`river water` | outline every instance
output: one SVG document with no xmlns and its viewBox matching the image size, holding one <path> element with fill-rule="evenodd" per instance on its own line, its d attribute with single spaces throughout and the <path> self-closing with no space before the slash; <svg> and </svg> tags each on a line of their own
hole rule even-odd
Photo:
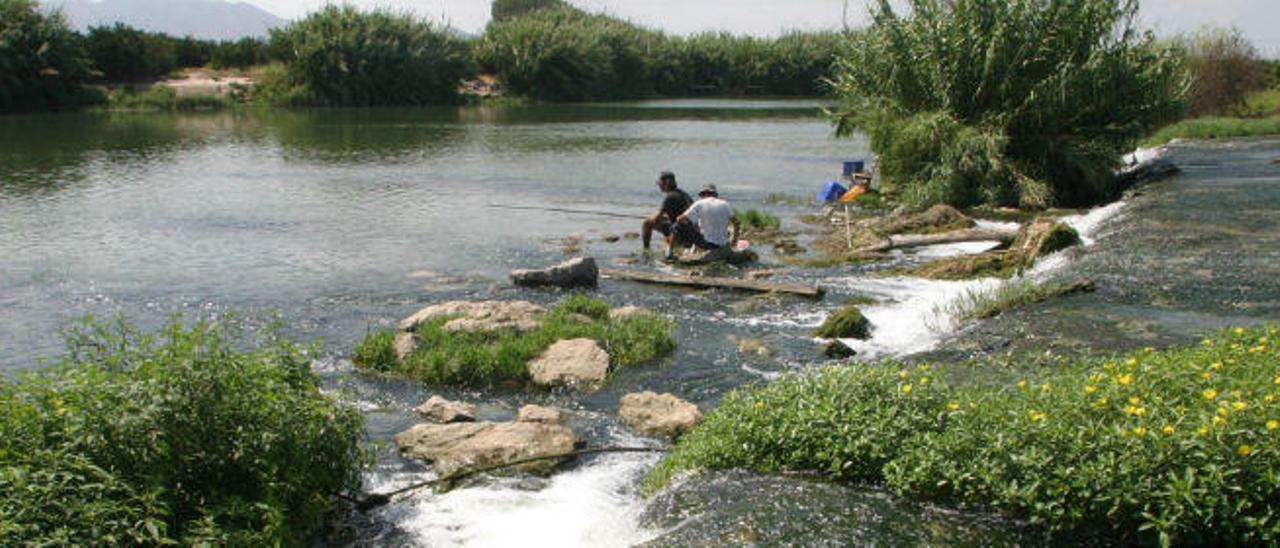
<svg viewBox="0 0 1280 548">
<path fill-rule="evenodd" d="M 34 368 L 61 350 L 58 329 L 87 314 L 122 314 L 147 327 L 176 312 L 191 320 L 276 311 L 298 339 L 323 341 L 317 367 L 334 393 L 366 411 L 370 440 L 385 441 L 415 422 L 411 409 L 433 393 L 477 402 L 484 418 L 509 419 L 525 402 L 559 406 L 571 412 L 571 424 L 590 445 L 662 445 L 631 434 L 615 417 L 620 396 L 640 390 L 668 391 L 711 409 L 727 391 L 823 362 L 808 331 L 849 298 L 871 299 L 863 311 L 878 326 L 871 340 L 853 345 L 864 358 L 924 356 L 942 360 L 1030 351 L 1091 351 L 1185 343 L 1208 328 L 1280 318 L 1280 154 L 1280 141 L 1260 140 L 1172 147 L 1167 154 L 1187 172 L 1118 204 L 1069 217 L 1091 245 L 1047 259 L 1028 275 L 1040 279 L 1086 276 L 1098 281 L 1100 291 L 1021 309 L 984 323 L 956 325 L 938 311 L 960 294 L 993 286 L 996 281 L 931 282 L 874 276 L 875 270 L 973 249 L 950 245 L 898 257 L 891 264 L 783 271 L 778 280 L 822 284 L 830 293 L 822 302 L 790 299 L 756 302 L 741 294 L 656 288 L 606 280 L 596 294 L 614 305 L 644 305 L 676 319 L 678 351 L 654 363 L 617 372 L 603 391 L 593 394 L 451 390 L 355 373 L 347 355 L 369 329 L 386 328 L 426 304 L 456 298 L 526 299 L 551 305 L 563 294 L 509 288 L 504 275 L 515 268 L 553 264 L 566 258 L 562 238 L 579 238 L 581 250 L 606 264 L 629 263 L 640 246 L 636 239 L 604 240 L 638 230 L 638 219 L 657 207 L 656 173 L 673 169 L 687 189 L 712 181 L 737 208 L 765 208 L 784 217 L 784 228 L 808 230 L 795 219 L 814 208 L 802 202 L 846 160 L 868 156 L 865 139 L 835 140 L 814 102 L 698 100 L 595 105 L 371 110 L 244 111 L 198 114 L 70 114 L 0 117 L 0 366 L 5 377 Z M 510 546 L 746 544 L 1010 544 L 1037 538 L 1025 527 L 984 514 L 923 505 L 868 488 L 842 487 L 800 477 L 762 477 L 738 472 L 704 475 L 647 500 L 636 493 L 655 456 L 614 455 L 579 460 L 550 478 L 490 479 L 441 495 L 422 493 L 366 516 L 351 515 L 327 540 L 334 544 Z M 366 477 L 369 491 L 383 491 L 431 476 L 387 447 Z M 741 355 L 729 336 L 758 339 L 773 351 L 771 356 Z M 766 266 L 777 260 L 762 246 Z"/>
</svg>

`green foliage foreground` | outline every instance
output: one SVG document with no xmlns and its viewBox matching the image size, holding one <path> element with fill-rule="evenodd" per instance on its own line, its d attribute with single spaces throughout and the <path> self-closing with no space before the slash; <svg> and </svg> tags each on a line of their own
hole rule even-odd
<svg viewBox="0 0 1280 548">
<path fill-rule="evenodd" d="M 175 321 L 154 335 L 143 335 L 124 324 L 88 323 L 68 337 L 69 355 L 61 365 L 0 388 L 0 545 L 136 545 L 140 544 L 299 545 L 321 525 L 334 496 L 359 488 L 358 471 L 365 457 L 360 445 L 363 417 L 354 409 L 321 394 L 306 351 L 270 335 L 253 350 L 239 350 L 251 341 L 234 326 L 199 324 L 188 329 Z"/>
<path fill-rule="evenodd" d="M 370 334 L 355 350 L 354 362 L 358 367 L 408 376 L 433 384 L 458 384 L 472 386 L 489 386 L 506 383 L 524 384 L 531 378 L 526 365 L 558 340 L 585 338 L 595 339 L 609 355 L 616 366 L 634 365 L 665 354 L 675 347 L 673 322 L 660 316 L 649 314 L 610 319 L 608 304 L 580 295 L 574 295 L 547 312 L 538 328 L 528 332 L 518 332 L 512 329 L 471 333 L 445 330 L 444 326 L 451 318 L 438 318 L 419 325 L 414 332 L 418 342 L 417 349 L 401 361 L 396 359 L 393 347 L 396 332 L 390 331 Z"/>
<path fill-rule="evenodd" d="M 1228 330 L 1194 347 L 1140 352 L 1114 359 L 1092 359 L 1066 363 L 1045 378 L 1004 388 L 948 386 L 942 379 L 948 371 L 927 366 L 860 365 L 786 377 L 766 386 L 732 392 L 701 426 L 680 440 L 674 451 L 648 478 L 650 489 L 663 486 L 682 470 L 744 468 L 762 472 L 811 471 L 849 482 L 870 483 L 933 500 L 997 509 L 1064 531 L 1096 529 L 1129 541 L 1213 545 L 1266 544 L 1280 535 L 1280 332 L 1276 327 Z"/>
<path fill-rule="evenodd" d="M 895 13 L 887 0 L 873 6 L 874 25 L 842 59 L 834 86 L 843 103 L 833 114 L 840 135 L 864 130 L 879 158 L 883 187 L 909 205 L 922 208 L 942 202 L 961 207 L 985 204 L 1031 207 L 1088 205 L 1109 199 L 1116 190 L 1114 172 L 1121 158 L 1146 131 L 1181 114 L 1185 89 L 1176 52 L 1155 47 L 1151 36 L 1138 36 L 1133 27 L 1138 2 L 1131 0 L 911 0 L 909 18 Z"/>
</svg>

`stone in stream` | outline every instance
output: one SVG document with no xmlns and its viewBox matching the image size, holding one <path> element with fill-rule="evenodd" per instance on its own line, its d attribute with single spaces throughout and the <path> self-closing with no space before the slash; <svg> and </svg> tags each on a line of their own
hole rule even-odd
<svg viewBox="0 0 1280 548">
<path fill-rule="evenodd" d="M 451 401 L 435 395 L 413 410 L 421 415 L 436 422 L 445 424 L 450 423 L 475 421 L 476 405 Z"/>
<path fill-rule="evenodd" d="M 857 352 L 839 339 L 834 339 L 823 345 L 823 354 L 827 357 L 833 359 L 847 359 L 856 356 Z"/>
<path fill-rule="evenodd" d="M 402 331 L 412 331 L 420 324 L 437 318 L 446 317 L 454 318 L 444 324 L 444 329 L 448 331 L 479 332 L 510 328 L 519 331 L 530 331 L 538 328 L 545 313 L 545 308 L 526 301 L 449 301 L 424 308 L 398 324 Z"/>
<path fill-rule="evenodd" d="M 843 338 L 866 339 L 870 337 L 871 325 L 857 306 L 847 306 L 828 317 L 815 333 L 816 337 L 832 339 Z"/>
<path fill-rule="evenodd" d="M 535 384 L 546 387 L 567 386 L 588 391 L 598 390 L 607 376 L 610 364 L 610 356 L 592 339 L 581 338 L 558 341 L 546 350 L 537 358 L 528 364 L 529 371 Z"/>
<path fill-rule="evenodd" d="M 541 287 L 548 286 L 564 288 L 597 287 L 599 277 L 599 270 L 594 259 L 590 257 L 579 257 L 549 268 L 537 270 L 525 269 L 513 271 L 509 276 L 515 285 L 523 287 Z"/>
<path fill-rule="evenodd" d="M 733 335 L 729 335 L 728 340 L 735 345 L 740 353 L 745 355 L 752 356 L 768 357 L 772 355 L 772 351 L 760 339 L 740 337 Z"/>
<path fill-rule="evenodd" d="M 579 437 L 564 425 L 527 422 L 470 422 L 447 424 L 419 424 L 396 436 L 395 440 L 403 456 L 428 461 L 440 477 L 448 477 L 461 473 L 536 457 L 554 457 L 518 465 L 502 471 L 548 473 L 565 457 L 575 449 Z"/>
<path fill-rule="evenodd" d="M 406 331 L 401 331 L 395 337 L 393 345 L 393 350 L 396 356 L 397 360 L 403 362 L 405 358 L 416 350 L 417 346 L 417 339 L 414 333 Z"/>
<path fill-rule="evenodd" d="M 520 408 L 517 415 L 517 422 L 526 423 L 563 424 L 568 420 L 566 414 L 560 410 L 555 408 L 529 404 Z"/>
<path fill-rule="evenodd" d="M 624 306 L 618 308 L 612 309 L 609 313 L 610 320 L 618 320 L 627 318 L 640 316 L 653 315 L 652 311 L 646 308 L 637 306 Z"/>
<path fill-rule="evenodd" d="M 619 413 L 624 422 L 637 431 L 644 434 L 666 436 L 674 438 L 689 431 L 703 420 L 702 414 L 698 407 L 671 394 L 659 394 L 649 391 L 629 394 L 622 398 Z"/>
</svg>

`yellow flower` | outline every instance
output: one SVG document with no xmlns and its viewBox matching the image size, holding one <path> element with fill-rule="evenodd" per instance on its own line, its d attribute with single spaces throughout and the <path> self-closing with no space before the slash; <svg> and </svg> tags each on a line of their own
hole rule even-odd
<svg viewBox="0 0 1280 548">
<path fill-rule="evenodd" d="M 1135 405 L 1131 405 L 1125 407 L 1124 411 L 1128 414 L 1140 417 L 1147 415 L 1147 410 L 1143 407 L 1133 406 Z"/>
<path fill-rule="evenodd" d="M 1129 403 L 1133 405 L 1137 405 L 1141 403 L 1141 399 L 1138 397 L 1134 396 L 1129 398 Z"/>
<path fill-rule="evenodd" d="M 919 383 L 923 386 L 928 384 L 930 379 L 928 378 L 930 377 L 922 377 L 919 381 Z"/>
<path fill-rule="evenodd" d="M 912 392 L 913 388 L 912 384 L 906 384 L 901 387 L 901 390 L 904 394 L 908 394 Z"/>
<path fill-rule="evenodd" d="M 1233 332 L 1237 335 L 1242 335 L 1245 333 L 1245 329 L 1242 327 L 1236 327 Z"/>
<path fill-rule="evenodd" d="M 1222 417 L 1230 416 L 1229 415 L 1231 410 L 1226 407 L 1221 407 L 1217 410 L 1217 414 Z"/>
<path fill-rule="evenodd" d="M 1204 380 L 1209 380 L 1212 378 L 1212 374 L 1208 372 L 1205 372 L 1201 374 L 1201 378 Z"/>
<path fill-rule="evenodd" d="M 1239 446 L 1237 454 L 1243 457 L 1246 457 L 1252 454 L 1252 447 L 1246 444 Z"/>
<path fill-rule="evenodd" d="M 1047 414 L 1041 412 L 1036 410 L 1028 410 L 1028 417 L 1034 422 L 1042 422 L 1047 418 Z"/>
<path fill-rule="evenodd" d="M 1248 405 L 1244 402 L 1240 401 L 1237 401 L 1232 404 L 1232 407 L 1237 411 L 1243 411 L 1247 409 Z"/>
<path fill-rule="evenodd" d="M 1020 380 L 1017 384 L 1018 388 L 1023 389 L 1027 387 L 1028 383 L 1024 380 Z"/>
<path fill-rule="evenodd" d="M 1088 377 L 1089 382 L 1094 383 L 1098 383 L 1105 379 L 1105 375 L 1096 373 L 1092 374 Z"/>
<path fill-rule="evenodd" d="M 969 407 L 972 409 L 976 409 L 977 407 L 977 406 L 976 402 L 970 401 L 969 403 Z"/>
<path fill-rule="evenodd" d="M 1130 374 L 1126 374 L 1120 376 L 1116 379 L 1119 384 L 1123 385 L 1127 385 L 1131 384 L 1133 380 L 1133 376 Z"/>
<path fill-rule="evenodd" d="M 1214 363 L 1210 365 L 1210 369 L 1215 371 L 1218 370 L 1222 369 L 1223 365 L 1221 362 L 1214 362 Z"/>
<path fill-rule="evenodd" d="M 1211 338 L 1207 338 L 1202 341 L 1202 343 L 1206 346 L 1211 346 L 1213 345 L 1213 341 Z"/>
<path fill-rule="evenodd" d="M 1225 423 L 1226 422 L 1224 418 L 1220 416 L 1214 416 L 1212 419 L 1212 424 L 1216 425 L 1220 425 Z"/>
<path fill-rule="evenodd" d="M 1273 403 L 1275 400 L 1275 395 L 1273 394 L 1269 394 L 1264 397 L 1264 401 L 1268 403 Z"/>
<path fill-rule="evenodd" d="M 1204 435 L 1208 433 L 1210 428 L 1203 426 L 1197 428 L 1196 432 L 1200 435 Z"/>
<path fill-rule="evenodd" d="M 756 401 L 754 407 L 757 409 L 762 409 L 765 407 L 765 403 L 762 401 Z"/>
<path fill-rule="evenodd" d="M 901 378 L 905 379 L 909 376 L 909 372 L 906 370 L 902 370 L 898 372 L 898 376 Z"/>
<path fill-rule="evenodd" d="M 1280 428 L 1280 421 L 1271 420 L 1266 423 L 1266 428 L 1269 430 L 1275 430 Z"/>
<path fill-rule="evenodd" d="M 1173 426 L 1166 425 L 1168 426 L 1163 427 L 1162 432 L 1167 435 L 1171 435 L 1173 434 L 1175 430 Z"/>
<path fill-rule="evenodd" d="M 1217 390 L 1211 389 L 1207 389 L 1202 392 L 1203 397 L 1208 400 L 1212 400 L 1216 399 L 1219 393 Z"/>
<path fill-rule="evenodd" d="M 1091 394 L 1095 393 L 1097 389 L 1095 386 L 1089 385 L 1084 388 L 1084 392 L 1087 394 Z"/>
<path fill-rule="evenodd" d="M 1262 344 L 1266 344 L 1268 342 L 1268 338 L 1266 337 L 1261 337 L 1258 339 L 1258 343 Z"/>
<path fill-rule="evenodd" d="M 953 402 L 948 404 L 948 408 L 952 411 L 956 411 L 960 409 L 961 405 L 958 403 Z"/>
<path fill-rule="evenodd" d="M 1097 407 L 1103 407 L 1108 405 L 1109 404 L 1109 400 L 1107 398 L 1103 397 L 1104 398 L 1100 398 L 1093 403 Z"/>
<path fill-rule="evenodd" d="M 1136 366 L 1138 362 L 1136 358 L 1129 358 L 1126 362 L 1127 365 L 1131 367 Z"/>
<path fill-rule="evenodd" d="M 1147 432 L 1145 428 L 1141 427 L 1137 427 L 1133 429 L 1133 431 L 1134 435 L 1139 436 L 1145 436 L 1146 432 Z"/>
</svg>

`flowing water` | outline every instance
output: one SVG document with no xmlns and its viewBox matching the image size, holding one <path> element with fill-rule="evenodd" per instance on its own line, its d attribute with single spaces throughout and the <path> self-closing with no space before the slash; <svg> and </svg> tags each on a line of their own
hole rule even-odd
<svg viewBox="0 0 1280 548">
<path fill-rule="evenodd" d="M 634 436 L 615 415 L 621 395 L 642 390 L 671 392 L 710 409 L 730 390 L 824 361 L 809 333 L 828 314 L 853 297 L 874 302 L 863 309 L 877 328 L 869 342 L 850 342 L 866 359 L 922 355 L 938 360 L 1029 350 L 1086 351 L 1187 342 L 1207 328 L 1280 317 L 1280 165 L 1280 142 L 1267 140 L 1175 147 L 1168 153 L 1187 173 L 1118 204 L 1070 217 L 1090 245 L 1045 260 L 1027 275 L 1038 279 L 1087 276 L 1098 281 L 1100 292 L 1035 305 L 977 324 L 956 325 L 936 312 L 954 298 L 997 282 L 933 282 L 873 276 L 880 269 L 973 250 L 975 245 L 941 246 L 898 256 L 888 264 L 784 271 L 777 280 L 820 284 L 829 291 L 825 300 L 761 300 L 735 293 L 670 289 L 605 280 L 596 295 L 612 303 L 644 305 L 676 319 L 679 350 L 655 363 L 618 371 L 598 394 L 452 390 L 355 373 L 347 355 L 369 329 L 386 328 L 426 304 L 456 298 L 526 299 L 551 305 L 563 294 L 509 288 L 507 271 L 563 261 L 565 237 L 602 262 L 630 268 L 666 268 L 632 263 L 640 242 L 623 236 L 659 203 L 653 180 L 661 169 L 673 169 L 687 189 L 712 181 L 736 207 L 769 209 L 793 229 L 812 205 L 780 205 L 769 195 L 806 198 L 846 159 L 868 156 L 865 139 L 833 140 L 816 103 L 767 101 L 665 101 L 621 104 L 443 109 L 248 111 L 202 114 L 76 114 L 0 117 L 0 371 L 9 377 L 59 353 L 59 329 L 80 316 L 123 314 L 143 326 L 160 324 L 172 312 L 193 320 L 276 311 L 300 340 L 322 339 L 323 358 L 316 364 L 332 391 L 366 411 L 370 439 L 384 442 L 416 421 L 411 409 L 432 394 L 479 403 L 484 418 L 508 419 L 526 402 L 569 409 L 572 425 L 591 446 L 662 444 Z M 649 500 L 638 496 L 639 482 L 658 456 L 611 455 L 580 459 L 551 477 L 486 479 L 442 495 L 423 492 L 366 516 L 353 515 L 328 542 L 387 545 L 471 545 L 904 544 L 1005 544 L 1021 542 L 1034 533 L 986 514 L 926 506 L 870 489 L 838 486 L 806 478 L 719 473 L 688 480 Z M 432 476 L 386 447 L 366 478 L 369 491 L 381 492 Z M 741 355 L 729 337 L 760 339 L 772 355 Z"/>
</svg>

